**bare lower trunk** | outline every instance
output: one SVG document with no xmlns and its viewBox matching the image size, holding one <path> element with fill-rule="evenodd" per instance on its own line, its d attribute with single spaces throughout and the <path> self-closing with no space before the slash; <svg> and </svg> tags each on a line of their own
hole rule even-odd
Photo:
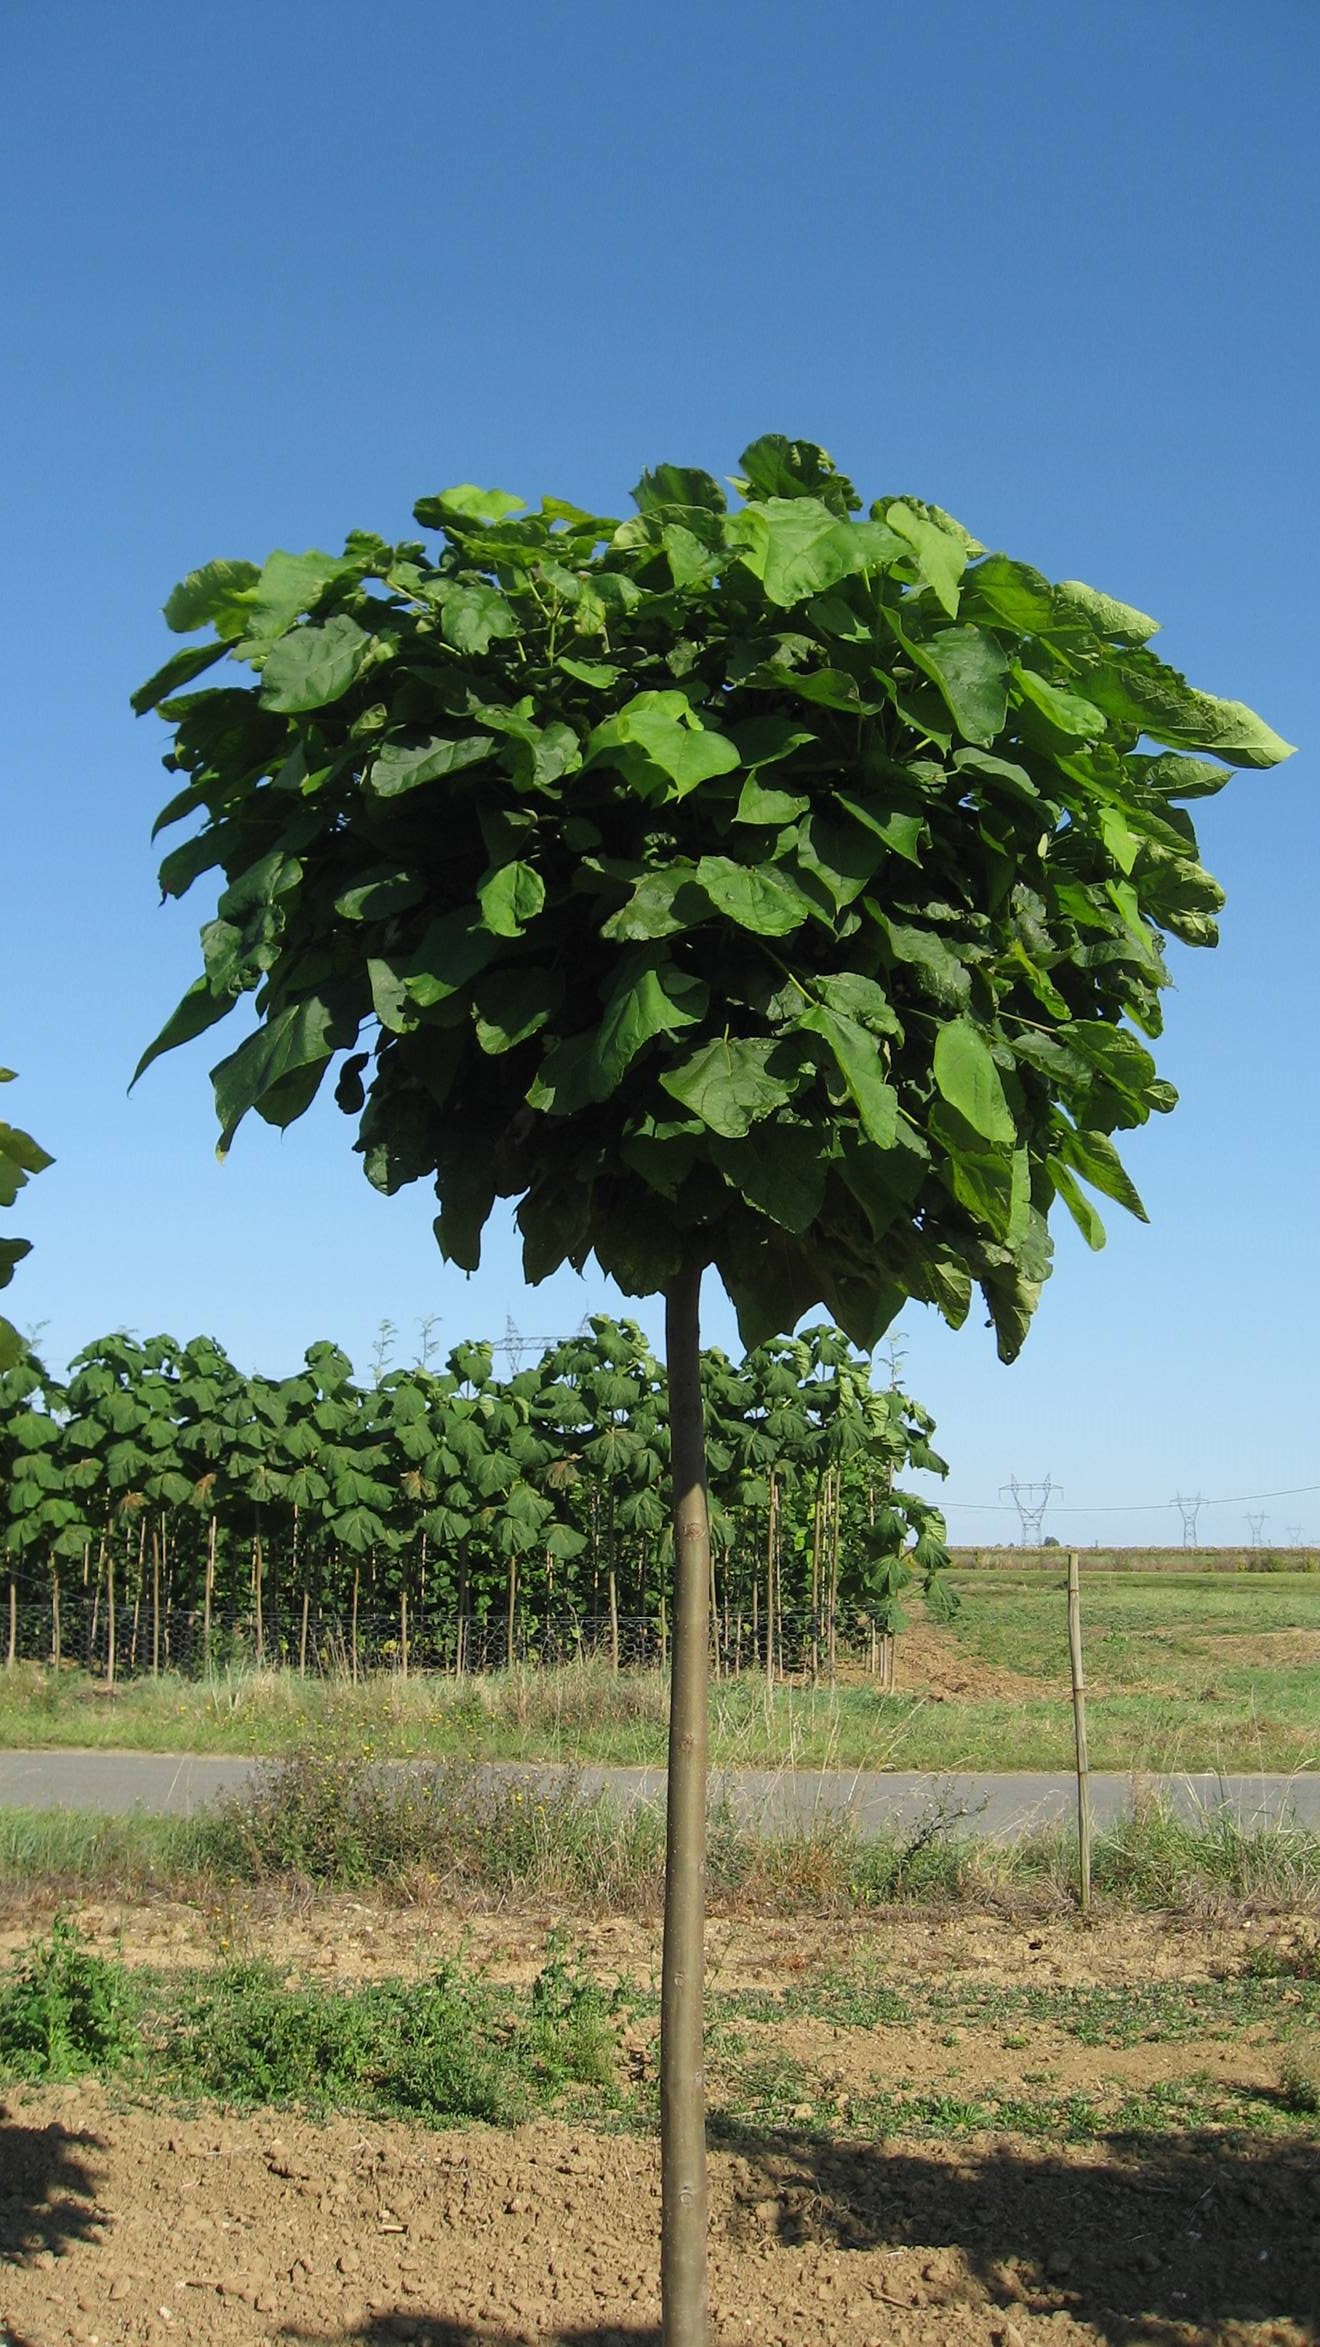
<svg viewBox="0 0 1320 2347">
<path fill-rule="evenodd" d="M 706 2292 L 707 2200 L 703 2032 L 705 1846 L 707 1769 L 709 1528 L 700 1373 L 699 1267 L 680 1273 L 666 1295 L 666 1340 L 671 1432 L 674 1535 L 674 1613 L 668 1765 L 667 1838 L 661 2017 L 662 2314 L 664 2347 L 706 2347 L 708 2336 Z"/>
<path fill-rule="evenodd" d="M 203 1641 L 205 1669 L 209 1680 L 212 1666 L 212 1617 L 216 1564 L 217 1528 L 217 1517 L 213 1512 L 209 1518 L 204 1597 Z"/>
</svg>

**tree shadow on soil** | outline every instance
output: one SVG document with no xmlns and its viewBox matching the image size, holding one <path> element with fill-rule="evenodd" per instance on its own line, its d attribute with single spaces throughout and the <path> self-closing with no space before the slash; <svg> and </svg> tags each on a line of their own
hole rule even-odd
<svg viewBox="0 0 1320 2347">
<path fill-rule="evenodd" d="M 1220 2338 L 1227 2324 L 1292 2323 L 1305 2331 L 1320 2321 L 1320 2185 L 1314 2141 L 1207 2132 L 1162 2139 L 1114 2134 L 1067 2148 L 967 2142 L 935 2158 L 916 2145 L 844 2145 L 797 2135 L 770 2135 L 714 2124 L 711 2145 L 737 2162 L 736 2196 L 712 2234 L 712 2264 L 718 2270 L 721 2239 L 749 2251 L 775 2238 L 787 2249 L 813 2243 L 841 2252 L 918 2251 L 884 2273 L 888 2303 L 927 2308 L 964 2302 L 1043 2315 L 1062 2309 L 1112 2347 L 1174 2347 L 1191 2333 Z M 439 2347 L 509 2347 L 529 2334 L 421 2308 L 416 2302 L 332 2337 L 342 2347 L 376 2347 L 419 2332 Z M 625 2324 L 556 2330 L 549 2335 L 577 2347 L 660 2347 L 659 2331 Z"/>
<path fill-rule="evenodd" d="M 56 2252 L 74 2243 L 98 2240 L 101 2221 L 96 2204 L 96 2183 L 82 2155 L 104 2149 L 100 2138 L 86 2132 L 71 2132 L 57 2123 L 28 2127 L 13 2118 L 7 2106 L 0 2105 L 0 2264 L 26 2263 L 45 2252 Z"/>
</svg>

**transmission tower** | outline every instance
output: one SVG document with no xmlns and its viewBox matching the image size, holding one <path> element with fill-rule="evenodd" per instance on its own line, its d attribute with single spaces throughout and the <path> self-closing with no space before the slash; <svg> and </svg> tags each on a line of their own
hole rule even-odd
<svg viewBox="0 0 1320 2347">
<path fill-rule="evenodd" d="M 1299 1524 L 1293 1524 L 1286 1527 L 1288 1542 L 1294 1546 L 1301 1546 L 1303 1541 L 1304 1527 Z"/>
<path fill-rule="evenodd" d="M 1201 1494 L 1186 1497 L 1180 1494 L 1175 1497 L 1174 1503 L 1181 1513 L 1183 1529 L 1183 1546 L 1192 1546 L 1196 1544 L 1198 1515 L 1201 1507 L 1205 1504 Z"/>
<path fill-rule="evenodd" d="M 1268 1518 L 1263 1511 L 1253 1513 L 1249 1511 L 1246 1516 L 1246 1520 L 1251 1536 L 1251 1546 L 1260 1547 L 1263 1527 Z"/>
<path fill-rule="evenodd" d="M 1001 1499 L 1007 1494 L 1011 1497 L 1019 1515 L 1022 1546 L 1037 1548 L 1041 1546 L 1043 1518 L 1050 1499 L 1062 1497 L 1062 1487 L 1055 1485 L 1048 1473 L 1043 1482 L 1021 1483 L 1015 1475 L 1001 1490 Z"/>
</svg>

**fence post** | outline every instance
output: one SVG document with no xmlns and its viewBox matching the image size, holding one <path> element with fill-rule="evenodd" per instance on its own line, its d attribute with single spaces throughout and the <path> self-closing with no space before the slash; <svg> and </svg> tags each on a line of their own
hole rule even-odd
<svg viewBox="0 0 1320 2347">
<path fill-rule="evenodd" d="M 1082 1913 L 1089 1913 L 1091 1899 L 1092 1818 L 1085 1705 L 1085 1685 L 1082 1653 L 1079 1562 L 1078 1551 L 1069 1551 L 1067 1570 L 1067 1600 L 1068 1636 L 1075 1732 L 1079 1851 L 1079 1902 Z"/>
<path fill-rule="evenodd" d="M 11 1573 L 9 1583 L 9 1607 L 7 1669 L 12 1672 L 16 1666 L 17 1652 L 17 1589 L 15 1576 Z"/>
</svg>

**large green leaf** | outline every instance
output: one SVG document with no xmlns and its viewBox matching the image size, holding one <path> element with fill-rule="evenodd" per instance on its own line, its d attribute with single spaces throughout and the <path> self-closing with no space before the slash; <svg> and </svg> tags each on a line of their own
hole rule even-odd
<svg viewBox="0 0 1320 2347">
<path fill-rule="evenodd" d="M 941 1024 L 934 1045 L 933 1075 L 940 1094 L 978 1134 L 992 1143 L 1012 1145 L 1016 1139 L 1016 1126 L 1007 1102 L 1000 1074 L 983 1033 L 970 1019 L 960 1018 Z"/>
<path fill-rule="evenodd" d="M 360 673 L 371 650 L 373 638 L 348 615 L 340 613 L 321 623 L 309 622 L 277 640 L 264 663 L 260 699 L 264 708 L 281 713 L 298 713 L 334 703 L 348 690 Z"/>
<path fill-rule="evenodd" d="M 510 938 L 519 936 L 528 922 L 533 921 L 545 905 L 545 885 L 540 873 L 524 861 L 515 860 L 498 867 L 480 883 L 477 893 L 483 919 L 487 927 L 497 935 Z"/>
<path fill-rule="evenodd" d="M 1055 1155 L 1068 1167 L 1143 1222 L 1150 1220 L 1145 1207 L 1112 1142 L 1106 1134 L 1072 1126 L 1057 1114 L 1054 1120 Z"/>
<path fill-rule="evenodd" d="M 864 568 L 881 567 L 902 550 L 892 532 L 877 524 L 849 524 L 814 497 L 769 498 L 746 507 L 726 525 L 726 535 L 744 563 L 762 583 L 767 599 L 785 609 L 821 592 Z"/>
<path fill-rule="evenodd" d="M 959 538 L 903 501 L 898 501 L 886 508 L 885 519 L 889 527 L 915 551 L 919 571 L 950 618 L 957 617 L 961 581 L 967 562 L 967 550 Z"/>
<path fill-rule="evenodd" d="M 899 1097 L 888 1079 L 886 1062 L 874 1035 L 850 1017 L 815 1003 L 803 1012 L 798 1026 L 821 1036 L 827 1044 L 867 1137 L 883 1150 L 893 1146 L 898 1136 Z"/>
<path fill-rule="evenodd" d="M 1293 755 L 1293 748 L 1246 705 L 1201 692 L 1151 654 L 1134 648 L 1083 669 L 1079 680 L 1088 696 L 1116 721 L 1173 748 L 1210 751 L 1236 766 L 1268 768 Z"/>
<path fill-rule="evenodd" d="M 1013 668 L 1014 682 L 1021 696 L 1060 734 L 1071 739 L 1093 739 L 1104 732 L 1105 716 L 1092 702 L 1049 681 L 1016 662 Z"/>
<path fill-rule="evenodd" d="M 149 1066 L 166 1052 L 201 1035 L 234 1008 L 233 995 L 213 993 L 208 976 L 203 975 L 194 981 L 155 1039 L 141 1055 L 130 1083 L 130 1090 Z"/>
<path fill-rule="evenodd" d="M 244 635 L 250 613 L 253 593 L 261 573 L 253 562 L 217 559 L 192 572 L 173 589 L 163 609 L 166 623 L 174 633 L 188 633 L 210 624 L 228 644 Z"/>
<path fill-rule="evenodd" d="M 1082 614 L 1095 628 L 1100 635 L 1126 645 L 1141 645 L 1159 631 L 1160 623 L 1147 615 L 1079 581 L 1066 580 L 1058 583 L 1054 591 L 1057 605 L 1065 610 Z"/>
<path fill-rule="evenodd" d="M 183 647 L 130 696 L 130 704 L 137 715 L 145 714 L 220 660 L 229 648 L 224 641 Z"/>
<path fill-rule="evenodd" d="M 988 746 L 1003 729 L 1006 715 L 1009 663 L 1001 647 L 989 632 L 971 625 L 940 630 L 921 641 L 902 637 L 913 659 L 937 685 L 964 740 L 979 746 Z"/>
<path fill-rule="evenodd" d="M 632 778 L 645 781 L 647 769 L 673 787 L 666 795 L 683 798 L 704 782 L 739 766 L 736 746 L 723 733 L 705 730 L 685 695 L 676 691 L 648 690 L 633 697 L 619 713 L 595 729 L 588 743 L 587 765 L 620 764 Z"/>
<path fill-rule="evenodd" d="M 315 549 L 296 556 L 278 549 L 268 558 L 257 581 L 248 607 L 243 653 L 271 646 L 305 613 L 313 609 L 332 585 L 358 577 L 361 565 L 352 559 L 336 558 Z"/>
<path fill-rule="evenodd" d="M 740 927 L 763 936 L 786 936 L 812 918 L 815 907 L 783 869 L 773 864 L 755 867 L 738 864 L 726 857 L 705 856 L 697 863 L 695 879 L 713 906 Z"/>
<path fill-rule="evenodd" d="M 696 1114 L 709 1129 L 726 1138 L 742 1138 L 756 1122 L 783 1106 L 800 1086 L 801 1077 L 795 1068 L 781 1075 L 768 1065 L 780 1048 L 773 1040 L 721 1038 L 707 1045 L 686 1062 L 660 1077 L 665 1090 Z"/>
<path fill-rule="evenodd" d="M 483 585 L 458 585 L 446 596 L 441 612 L 441 628 L 444 639 L 460 652 L 479 655 L 486 652 L 492 640 L 510 638 L 518 634 L 519 622 L 506 597 L 494 587 Z"/>
<path fill-rule="evenodd" d="M 482 763 L 495 746 L 492 735 L 476 734 L 455 739 L 433 736 L 423 741 L 390 740 L 384 744 L 371 765 L 366 780 L 376 797 L 392 799 L 431 781 Z"/>
<path fill-rule="evenodd" d="M 325 1068 L 336 1049 L 347 1048 L 355 1038 L 358 1023 L 339 1006 L 319 995 L 312 995 L 270 1017 L 231 1054 L 211 1071 L 217 1110 L 222 1129 L 220 1153 L 225 1154 L 244 1115 L 285 1079 L 307 1068 Z"/>
</svg>

